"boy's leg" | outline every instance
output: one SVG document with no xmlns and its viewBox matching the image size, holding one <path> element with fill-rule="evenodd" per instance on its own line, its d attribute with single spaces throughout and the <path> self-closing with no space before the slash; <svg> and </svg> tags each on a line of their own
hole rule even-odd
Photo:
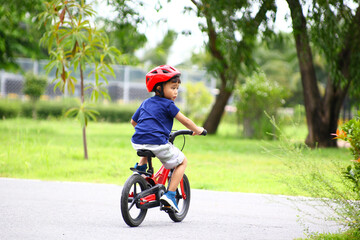
<svg viewBox="0 0 360 240">
<path fill-rule="evenodd" d="M 145 164 L 147 164 L 148 160 L 147 162 L 147 157 L 140 157 L 139 164 L 137 165 L 141 166 Z"/>
<path fill-rule="evenodd" d="M 168 205 L 168 204 L 174 208 L 175 212 L 179 212 L 179 208 L 178 208 L 175 196 L 176 196 L 176 192 L 175 192 L 184 174 L 185 170 L 187 166 L 187 161 L 186 157 L 185 157 L 182 163 L 176 167 L 173 173 L 172 174 L 171 180 L 168 191 L 160 198 L 160 200 L 164 205 Z"/>
<path fill-rule="evenodd" d="M 176 167 L 172 175 L 171 180 L 169 187 L 169 191 L 176 191 L 177 188 L 184 174 L 185 170 L 187 166 L 187 158 L 185 157 L 182 163 Z"/>
<path fill-rule="evenodd" d="M 134 167 L 135 168 L 140 171 L 145 172 L 147 168 L 147 157 L 140 157 L 139 163 L 136 163 Z"/>
</svg>

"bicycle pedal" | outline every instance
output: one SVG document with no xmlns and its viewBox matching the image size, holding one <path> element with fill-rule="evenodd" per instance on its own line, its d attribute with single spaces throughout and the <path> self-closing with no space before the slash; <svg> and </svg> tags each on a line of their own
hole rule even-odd
<svg viewBox="0 0 360 240">
<path fill-rule="evenodd" d="M 151 173 L 146 172 L 137 170 L 136 168 L 130 168 L 131 171 L 133 171 L 133 174 L 138 174 L 144 177 L 144 178 L 149 177 L 151 177 Z"/>
<path fill-rule="evenodd" d="M 162 205 L 161 207 L 160 205 L 160 210 L 164 211 L 168 213 L 171 212 L 175 212 L 175 209 L 169 205 Z"/>
</svg>

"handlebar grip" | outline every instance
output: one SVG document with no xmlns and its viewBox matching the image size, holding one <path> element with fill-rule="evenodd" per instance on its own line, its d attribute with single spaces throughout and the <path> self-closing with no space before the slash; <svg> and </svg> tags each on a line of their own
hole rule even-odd
<svg viewBox="0 0 360 240">
<path fill-rule="evenodd" d="M 193 135 L 193 131 L 189 130 L 178 130 L 180 131 L 172 132 L 169 137 L 169 142 L 173 143 L 173 142 L 178 135 Z M 204 129 L 202 133 L 200 135 L 206 136 L 207 134 L 207 130 Z"/>
</svg>

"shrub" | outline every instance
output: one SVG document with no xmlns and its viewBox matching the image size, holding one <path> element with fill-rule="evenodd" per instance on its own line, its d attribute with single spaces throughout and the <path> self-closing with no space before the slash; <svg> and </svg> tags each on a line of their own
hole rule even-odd
<svg viewBox="0 0 360 240">
<path fill-rule="evenodd" d="M 238 116 L 243 125 L 243 133 L 245 137 L 261 139 L 262 138 L 271 138 L 273 137 L 267 133 L 274 133 L 274 127 L 269 121 L 267 115 L 276 116 L 276 111 L 282 104 L 282 100 L 285 95 L 284 89 L 278 83 L 269 81 L 263 73 L 256 73 L 254 76 L 247 78 L 245 83 L 239 86 L 235 92 L 234 100 L 236 101 L 237 111 Z"/>
<path fill-rule="evenodd" d="M 123 105 L 99 105 L 94 108 L 95 111 L 99 112 L 98 121 L 117 122 L 129 122 L 132 116 L 136 110 L 136 107 Z"/>
<path fill-rule="evenodd" d="M 186 83 L 185 86 L 186 90 L 185 95 L 186 105 L 184 113 L 186 115 L 197 123 L 203 122 L 205 119 L 210 108 L 210 106 L 213 101 L 213 97 L 206 88 L 205 84 L 203 82 L 200 82 L 196 83 Z"/>
<path fill-rule="evenodd" d="M 32 118 L 33 116 L 33 112 L 34 108 L 36 111 L 36 108 L 33 103 L 28 102 L 25 102 L 21 103 L 21 105 L 20 116 L 26 118 Z"/>
<path fill-rule="evenodd" d="M 39 76 L 30 72 L 26 74 L 25 73 L 24 80 L 25 78 L 23 92 L 30 97 L 33 101 L 37 101 L 40 97 L 45 92 L 47 84 L 47 77 L 45 76 Z"/>
<path fill-rule="evenodd" d="M 313 198 L 298 199 L 298 201 L 304 202 L 314 210 L 321 214 L 325 217 L 324 220 L 335 221 L 339 224 L 353 230 L 360 229 L 360 218 L 359 214 L 360 210 L 359 191 L 357 187 L 359 176 L 357 177 L 352 167 L 344 171 L 344 163 L 336 159 L 329 157 L 326 165 L 319 166 L 306 157 L 304 151 L 321 151 L 317 149 L 312 150 L 304 144 L 299 146 L 290 138 L 279 129 L 275 122 L 274 117 L 270 120 L 278 129 L 280 133 L 279 138 L 279 151 L 274 154 L 283 160 L 283 164 L 288 167 L 283 180 L 294 191 L 294 195 L 298 195 L 298 193 L 304 193 Z M 336 138 L 347 139 L 351 141 L 352 137 L 358 139 L 360 131 L 360 127 L 359 117 L 341 130 L 336 131 Z M 298 210 L 307 215 L 312 215 L 314 211 L 304 211 L 300 206 Z M 296 180 L 289 181 L 289 176 L 293 176 Z M 357 135 L 349 135 L 350 132 Z M 354 164 L 360 164 L 357 160 Z M 306 173 L 302 170 L 306 167 Z M 351 124 L 356 122 L 358 124 Z"/>
<path fill-rule="evenodd" d="M 91 108 L 101 114 L 98 118 L 99 121 L 116 122 L 128 122 L 137 108 L 137 106 L 132 104 L 108 104 L 106 105 L 100 104 L 95 106 Z M 50 117 L 59 118 L 63 117 L 70 108 L 77 107 L 78 103 L 73 99 L 67 99 L 60 101 L 38 101 L 34 108 L 36 112 L 37 118 L 42 119 L 46 119 Z M 20 116 L 27 118 L 32 118 L 33 114 L 33 105 L 31 102 L 27 102 L 4 100 L 0 100 L 0 118 L 12 118 Z"/>
<path fill-rule="evenodd" d="M 336 137 L 334 138 L 343 140 L 350 143 L 350 150 L 354 158 L 353 163 L 346 168 L 343 172 L 344 176 L 347 180 L 351 182 L 352 186 L 353 186 L 352 191 L 354 191 L 357 196 L 356 200 L 360 200 L 360 117 L 357 116 L 344 124 L 341 128 L 337 130 Z M 358 226 L 360 229 L 360 218 L 356 220 L 359 221 Z M 360 203 L 359 202 L 358 206 L 360 210 Z"/>
<path fill-rule="evenodd" d="M 50 117 L 60 118 L 63 116 L 64 116 L 66 110 L 68 109 L 73 105 L 66 103 L 68 102 L 48 102 L 40 101 L 42 102 L 38 102 L 38 103 L 36 106 L 37 117 L 41 119 L 46 119 Z"/>
<path fill-rule="evenodd" d="M 66 100 L 60 101 L 38 101 L 33 107 L 33 103 L 29 102 L 23 102 L 21 105 L 21 110 L 20 115 L 21 117 L 30 118 L 33 116 L 33 108 L 36 112 L 37 118 L 44 119 L 46 119 L 50 117 L 61 118 L 67 110 L 76 104 L 75 101 L 64 99 Z"/>
<path fill-rule="evenodd" d="M 1 119 L 6 118 L 13 118 L 19 116 L 20 111 L 21 107 L 21 103 L 18 101 L 7 100 L 4 100 L 0 101 L 0 117 Z"/>
<path fill-rule="evenodd" d="M 26 74 L 25 74 L 24 78 L 25 78 L 23 91 L 24 93 L 25 94 L 29 96 L 32 102 L 32 116 L 35 120 L 37 117 L 36 102 L 38 101 L 41 95 L 45 92 L 47 84 L 47 77 L 45 76 L 39 76 L 30 72 Z"/>
</svg>

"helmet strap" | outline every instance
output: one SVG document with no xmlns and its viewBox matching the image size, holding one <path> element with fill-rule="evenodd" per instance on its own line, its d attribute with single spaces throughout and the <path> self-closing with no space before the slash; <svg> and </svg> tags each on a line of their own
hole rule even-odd
<svg viewBox="0 0 360 240">
<path fill-rule="evenodd" d="M 160 91 L 157 86 L 155 90 L 155 91 L 157 95 L 163 98 L 164 98 L 163 83 L 162 83 L 160 85 L 159 83 Z"/>
</svg>

